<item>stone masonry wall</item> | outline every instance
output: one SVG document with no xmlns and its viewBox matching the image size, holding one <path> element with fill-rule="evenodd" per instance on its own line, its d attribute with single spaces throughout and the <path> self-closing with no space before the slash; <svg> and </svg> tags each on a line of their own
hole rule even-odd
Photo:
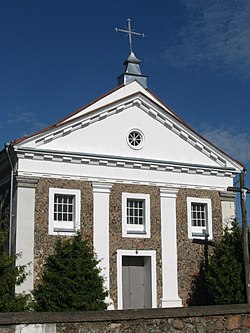
<svg viewBox="0 0 250 333">
<path fill-rule="evenodd" d="M 36 190 L 35 225 L 35 234 L 34 241 L 35 245 L 34 254 L 34 260 L 35 282 L 36 284 L 41 279 L 42 267 L 46 258 L 54 252 L 54 247 L 55 241 L 59 236 L 53 235 L 48 235 L 49 195 L 49 188 L 77 189 L 81 190 L 81 232 L 84 238 L 92 243 L 93 237 L 93 196 L 91 182 L 83 181 L 66 180 L 58 179 L 49 179 L 41 178 L 38 183 Z M 66 236 L 60 236 L 61 237 L 68 237 Z"/>
<path fill-rule="evenodd" d="M 195 243 L 190 239 L 188 239 L 187 204 L 187 197 L 210 198 L 212 203 L 212 215 L 213 237 L 213 241 L 218 241 L 222 236 L 223 229 L 222 227 L 221 204 L 219 193 L 216 191 L 189 189 L 179 189 L 177 196 L 177 200 L 176 204 L 177 208 L 177 245 L 178 275 L 179 295 L 183 302 L 184 306 L 189 304 L 192 286 L 192 284 L 199 272 L 200 264 L 204 258 L 204 245 Z M 212 250 L 211 246 L 209 248 L 209 254 Z"/>
<path fill-rule="evenodd" d="M 120 184 L 114 184 L 111 190 L 110 197 L 110 295 L 114 302 L 115 308 L 117 308 L 117 250 L 156 250 L 157 277 L 157 306 L 160 306 L 160 302 L 162 295 L 161 251 L 161 226 L 160 197 L 159 188 L 155 186 Z M 222 236 L 221 209 L 221 203 L 219 193 L 214 191 L 191 189 L 181 189 L 178 191 L 176 204 L 177 210 L 177 244 L 178 266 L 178 276 L 179 294 L 185 306 L 189 305 L 192 283 L 199 272 L 200 264 L 204 258 L 204 245 L 193 243 L 188 237 L 187 208 L 187 197 L 211 198 L 212 202 L 213 238 L 214 242 Z M 72 189 L 81 189 L 81 230 L 83 237 L 92 243 L 93 239 L 93 194 L 91 182 L 83 181 L 48 179 L 43 178 L 39 180 L 36 191 L 35 228 L 35 247 L 34 251 L 35 275 L 35 284 L 41 279 L 42 267 L 45 260 L 48 256 L 53 253 L 55 240 L 60 236 L 48 235 L 48 227 L 49 187 Z M 150 202 L 151 238 L 122 238 L 122 192 L 150 194 Z"/>
<path fill-rule="evenodd" d="M 115 184 L 112 188 L 110 195 L 110 295 L 114 302 L 115 308 L 117 308 L 117 258 L 116 254 L 118 249 L 127 250 L 156 250 L 157 280 L 157 301 L 159 307 L 160 305 L 160 300 L 162 293 L 161 288 L 162 284 L 161 269 L 161 231 L 160 208 L 160 197 L 159 188 L 152 186 L 137 185 Z M 151 232 L 151 238 L 122 238 L 122 192 L 150 194 L 150 210 Z"/>
<path fill-rule="evenodd" d="M 199 307 L 164 309 L 138 310 L 114 311 L 81 312 L 65 313 L 38 313 L 34 312 L 28 313 L 0 313 L 0 333 L 102 333 L 159 333 L 163 332 L 174 333 L 225 333 L 229 332 L 234 333 L 245 333 L 250 332 L 250 308 L 248 304 L 240 305 L 216 306 Z"/>
</svg>

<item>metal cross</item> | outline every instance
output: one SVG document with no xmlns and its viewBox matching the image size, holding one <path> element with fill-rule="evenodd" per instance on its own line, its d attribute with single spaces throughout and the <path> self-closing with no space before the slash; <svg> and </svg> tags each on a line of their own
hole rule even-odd
<svg viewBox="0 0 250 333">
<path fill-rule="evenodd" d="M 123 29 L 120 29 L 116 27 L 115 30 L 117 32 L 123 32 L 128 34 L 129 39 L 129 43 L 130 53 L 132 53 L 133 52 L 132 47 L 132 35 L 135 35 L 144 37 L 145 35 L 144 33 L 140 33 L 132 31 L 131 26 L 131 19 L 129 18 L 127 19 L 128 23 L 128 28 L 127 30 Z"/>
</svg>

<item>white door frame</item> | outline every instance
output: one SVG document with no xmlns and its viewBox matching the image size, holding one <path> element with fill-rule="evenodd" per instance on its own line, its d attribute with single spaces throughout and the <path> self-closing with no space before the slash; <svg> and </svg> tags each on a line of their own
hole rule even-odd
<svg viewBox="0 0 250 333">
<path fill-rule="evenodd" d="M 148 250 L 117 250 L 117 290 L 118 306 L 118 310 L 124 309 L 123 308 L 123 300 L 122 279 L 122 257 L 125 256 L 131 256 L 150 257 L 151 259 L 151 276 L 152 304 L 152 308 L 156 308 L 157 306 L 157 296 L 156 269 L 156 251 Z"/>
</svg>

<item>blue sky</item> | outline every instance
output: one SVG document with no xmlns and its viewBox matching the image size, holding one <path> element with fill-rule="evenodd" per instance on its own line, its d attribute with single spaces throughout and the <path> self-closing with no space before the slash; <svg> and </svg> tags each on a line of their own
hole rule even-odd
<svg viewBox="0 0 250 333">
<path fill-rule="evenodd" d="M 209 0 L 163 0 L 147 1 L 143 0 L 123 1 L 43 0 L 0 0 L 0 144 L 2 149 L 5 142 L 38 130 L 60 119 L 115 87 L 117 76 L 123 72 L 123 63 L 129 52 L 127 37 L 115 32 L 115 27 L 126 28 L 128 16 L 132 19 L 132 28 L 145 34 L 145 38 L 136 37 L 133 41 L 133 47 L 136 54 L 142 61 L 141 67 L 143 74 L 148 75 L 148 87 L 192 127 L 230 155 L 245 164 L 250 171 L 250 2 L 246 0 Z M 246 185 L 250 188 L 250 175 L 246 176 Z"/>
</svg>

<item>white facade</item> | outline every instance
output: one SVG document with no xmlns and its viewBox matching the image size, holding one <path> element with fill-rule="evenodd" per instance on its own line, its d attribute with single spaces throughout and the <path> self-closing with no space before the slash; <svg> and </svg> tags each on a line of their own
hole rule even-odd
<svg viewBox="0 0 250 333">
<path fill-rule="evenodd" d="M 179 296 L 178 287 L 176 219 L 176 197 L 179 190 L 184 188 L 225 192 L 228 186 L 232 186 L 234 176 L 242 171 L 242 165 L 229 157 L 196 133 L 148 90 L 143 88 L 138 82 L 134 81 L 118 88 L 109 94 L 58 123 L 36 134 L 13 143 L 13 152 L 17 155 L 16 175 L 25 179 L 49 179 L 87 181 L 92 182 L 93 196 L 93 243 L 105 280 L 105 289 L 110 290 L 110 255 L 117 255 L 117 309 L 123 309 L 122 275 L 123 257 L 143 257 L 145 262 L 144 269 L 152 293 L 150 302 L 152 307 L 157 307 L 157 298 L 156 249 L 147 250 L 138 249 L 137 253 L 127 248 L 119 248 L 116 254 L 110 254 L 110 193 L 114 184 L 149 185 L 159 188 L 161 226 L 159 230 L 161 242 L 162 286 L 160 307 L 171 307 L 182 306 L 182 301 Z M 34 278 L 33 265 L 35 210 L 35 182 L 28 186 L 18 185 L 16 197 L 16 250 L 23 254 L 17 263 L 31 263 L 30 268 L 31 273 L 20 290 L 32 290 Z M 123 219 L 121 228 L 124 238 L 141 239 L 151 238 L 150 219 L 145 222 L 145 234 L 129 234 L 126 224 L 126 210 L 125 203 L 121 201 L 123 205 Z M 223 222 L 234 214 L 235 209 L 234 202 L 225 200 L 222 204 Z M 150 201 L 149 194 L 135 194 L 123 194 L 124 201 L 128 198 L 144 200 L 147 210 L 145 214 L 150 217 L 149 209 Z M 133 148 L 128 135 L 133 131 L 140 133 L 140 143 Z M 112 298 L 106 300 L 110 309 L 115 308 Z M 81 193 L 65 191 L 76 196 L 79 205 Z M 53 221 L 48 230 L 53 234 Z M 50 213 L 52 218 L 53 206 Z"/>
</svg>

